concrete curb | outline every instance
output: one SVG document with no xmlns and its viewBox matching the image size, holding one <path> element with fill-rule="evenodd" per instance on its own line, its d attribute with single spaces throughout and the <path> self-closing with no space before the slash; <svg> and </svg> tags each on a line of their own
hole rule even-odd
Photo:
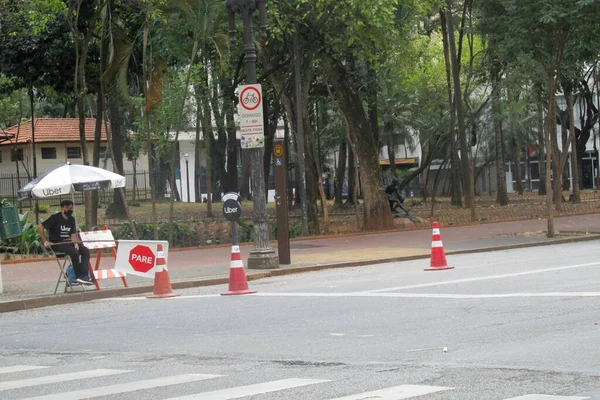
<svg viewBox="0 0 600 400">
<path fill-rule="evenodd" d="M 0 313 L 12 312 L 44 307 L 76 303 L 110 298 L 130 296 L 150 293 L 154 290 L 152 285 L 134 287 L 110 289 L 104 289 L 100 291 L 80 292 L 3 302 L 0 302 Z M 271 277 L 283 276 L 307 272 L 313 272 L 328 269 L 334 269 L 415 260 L 430 258 L 430 254 L 405 256 L 346 262 L 304 266 L 253 273 L 247 273 L 248 282 Z M 592 234 L 585 236 L 564 238 L 518 244 L 487 247 L 483 248 L 448 251 L 445 255 L 455 255 L 507 250 L 551 245 L 600 240 L 600 234 Z M 177 282 L 172 282 L 172 289 L 177 290 L 226 284 L 230 281 L 228 277 L 214 277 L 208 278 Z"/>
</svg>

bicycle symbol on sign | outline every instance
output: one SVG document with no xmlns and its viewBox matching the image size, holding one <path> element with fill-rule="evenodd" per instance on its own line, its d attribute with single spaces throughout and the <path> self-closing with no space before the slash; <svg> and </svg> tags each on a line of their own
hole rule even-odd
<svg viewBox="0 0 600 400">
<path fill-rule="evenodd" d="M 248 91 L 242 100 L 245 105 L 254 104 L 254 105 L 258 103 L 259 100 L 258 97 L 255 92 L 252 92 Z"/>
</svg>

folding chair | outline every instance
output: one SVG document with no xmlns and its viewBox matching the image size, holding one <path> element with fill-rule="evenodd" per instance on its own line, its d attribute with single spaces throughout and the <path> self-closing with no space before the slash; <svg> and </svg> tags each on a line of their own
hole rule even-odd
<svg viewBox="0 0 600 400">
<path fill-rule="evenodd" d="M 74 293 L 74 286 L 78 286 L 82 288 L 83 291 L 86 291 L 85 286 L 78 283 L 72 284 L 67 275 L 67 266 L 72 264 L 70 256 L 65 253 L 59 252 L 54 252 L 55 257 L 60 270 L 60 271 L 54 293 L 55 295 L 62 280 L 65 282 L 65 286 L 64 293 L 65 293 L 69 290 Z"/>
</svg>

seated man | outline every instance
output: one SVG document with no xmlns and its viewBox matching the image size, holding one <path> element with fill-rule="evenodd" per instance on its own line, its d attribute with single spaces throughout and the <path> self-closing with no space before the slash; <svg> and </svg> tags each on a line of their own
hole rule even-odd
<svg viewBox="0 0 600 400">
<path fill-rule="evenodd" d="M 37 229 L 46 248 L 51 248 L 56 252 L 64 253 L 70 256 L 75 274 L 77 278 L 75 282 L 86 285 L 92 285 L 93 283 L 89 275 L 89 264 L 90 252 L 83 244 L 79 243 L 76 226 L 76 222 L 73 216 L 73 202 L 70 200 L 65 200 L 61 202 L 61 212 L 51 216 L 39 225 Z M 48 229 L 50 242 L 45 236 L 44 229 Z"/>
</svg>

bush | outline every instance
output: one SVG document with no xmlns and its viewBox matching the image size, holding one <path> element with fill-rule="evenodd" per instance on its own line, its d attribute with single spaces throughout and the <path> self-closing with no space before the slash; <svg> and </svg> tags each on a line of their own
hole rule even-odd
<svg viewBox="0 0 600 400">
<path fill-rule="evenodd" d="M 35 225 L 28 221 L 28 212 L 24 214 L 19 214 L 19 220 L 22 233 L 20 237 L 8 240 L 6 248 L 12 248 L 16 253 L 24 255 L 39 254 L 49 254 L 42 242 L 40 236 Z"/>
<path fill-rule="evenodd" d="M 237 224 L 239 228 L 238 231 L 238 242 L 240 243 L 249 242 L 253 242 L 255 236 L 254 231 L 254 227 L 252 222 L 247 222 L 243 220 L 238 220 Z"/>
<path fill-rule="evenodd" d="M 42 214 L 48 213 L 49 209 L 49 206 L 47 205 L 39 205 L 38 207 L 38 211 L 41 215 Z"/>
<path fill-rule="evenodd" d="M 175 220 L 173 228 L 173 242 L 169 244 L 172 247 L 188 247 L 197 244 L 197 234 L 196 230 L 185 222 Z M 151 223 L 134 223 L 140 240 L 154 240 L 154 225 Z M 129 222 L 124 222 L 112 231 L 116 240 L 132 240 L 133 236 Z M 167 221 L 158 222 L 158 240 L 168 240 L 168 235 L 169 225 Z"/>
</svg>

